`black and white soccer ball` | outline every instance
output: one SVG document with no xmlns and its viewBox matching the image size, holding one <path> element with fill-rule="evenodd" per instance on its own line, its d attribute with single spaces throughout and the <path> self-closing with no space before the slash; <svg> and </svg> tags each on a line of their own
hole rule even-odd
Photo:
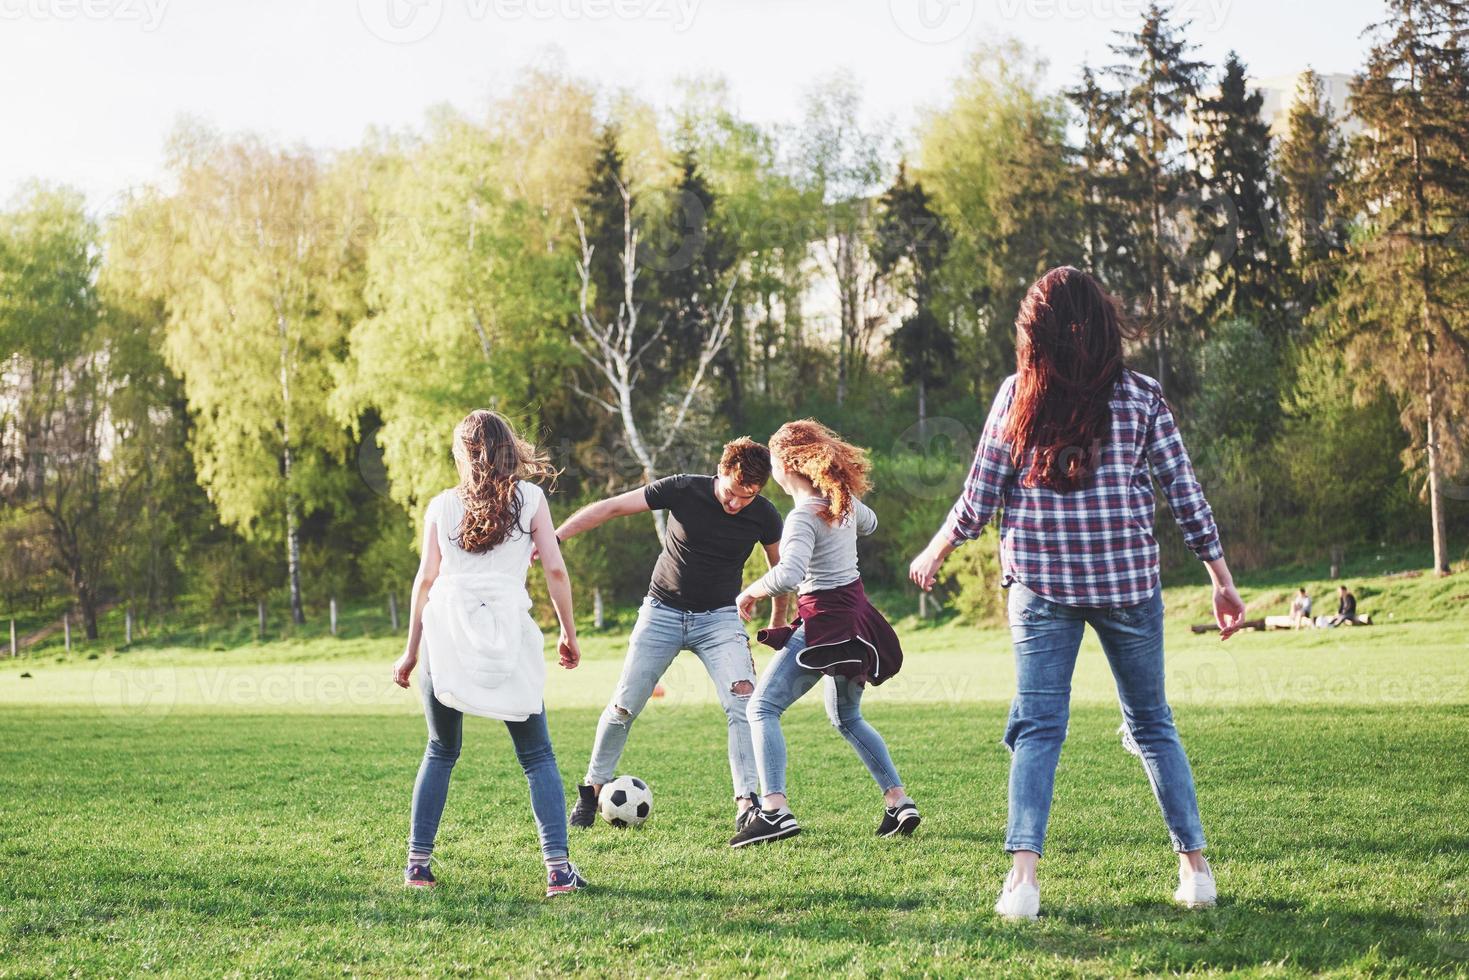
<svg viewBox="0 0 1469 980">
<path fill-rule="evenodd" d="M 602 817 L 615 827 L 634 827 L 643 824 L 652 813 L 652 793 L 648 785 L 637 777 L 622 775 L 602 787 L 599 800 L 599 809 Z"/>
</svg>

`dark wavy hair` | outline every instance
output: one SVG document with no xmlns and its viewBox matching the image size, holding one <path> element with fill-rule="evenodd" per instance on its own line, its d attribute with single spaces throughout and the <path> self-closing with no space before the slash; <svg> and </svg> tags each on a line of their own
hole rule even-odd
<svg viewBox="0 0 1469 980">
<path fill-rule="evenodd" d="M 1017 469 L 1023 470 L 1022 485 L 1066 492 L 1086 487 L 1095 474 L 1111 424 L 1110 399 L 1116 382 L 1125 369 L 1122 344 L 1134 331 L 1117 302 L 1093 275 L 1066 265 L 1048 271 L 1031 286 L 1020 305 L 1017 321 L 1017 383 L 1004 434 Z"/>
<path fill-rule="evenodd" d="M 463 522 L 450 536 L 464 551 L 482 553 L 502 543 L 520 524 L 522 501 L 516 490 L 519 479 L 552 479 L 556 474 L 545 453 L 518 435 L 508 421 L 498 413 L 481 409 L 470 412 L 454 429 L 453 453 L 460 480 L 456 490 L 465 507 Z"/>
</svg>

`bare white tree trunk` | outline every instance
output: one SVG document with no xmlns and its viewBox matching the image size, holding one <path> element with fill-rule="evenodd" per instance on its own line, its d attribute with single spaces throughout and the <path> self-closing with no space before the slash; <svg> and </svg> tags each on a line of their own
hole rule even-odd
<svg viewBox="0 0 1469 980">
<path fill-rule="evenodd" d="M 579 212 L 574 214 L 581 245 L 579 301 L 579 318 L 582 334 L 571 339 L 575 348 L 596 368 L 611 391 L 611 399 L 577 388 L 579 393 L 619 419 L 625 441 L 641 469 L 645 483 L 659 478 L 659 458 L 671 447 L 686 423 L 688 411 L 703 384 L 710 365 L 729 339 L 733 322 L 732 301 L 734 282 L 732 278 L 721 303 L 705 326 L 699 358 L 674 416 L 655 440 L 646 437 L 638 420 L 637 384 L 642 373 L 643 358 L 663 333 L 664 323 L 648 331 L 640 322 L 641 305 L 636 298 L 638 231 L 633 221 L 632 196 L 625 183 L 617 183 L 623 202 L 622 294 L 615 317 L 609 322 L 600 322 L 591 307 L 591 264 L 595 246 L 588 241 L 585 226 Z M 660 545 L 666 538 L 666 513 L 658 509 L 652 512 Z"/>
</svg>

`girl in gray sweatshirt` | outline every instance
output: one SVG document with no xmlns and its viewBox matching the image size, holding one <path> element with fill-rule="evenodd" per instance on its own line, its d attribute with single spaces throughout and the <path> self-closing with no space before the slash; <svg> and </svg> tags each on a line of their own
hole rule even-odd
<svg viewBox="0 0 1469 980">
<path fill-rule="evenodd" d="M 772 476 L 796 501 L 783 526 L 779 563 L 736 599 L 741 615 L 748 621 L 762 598 L 796 591 L 799 618 L 788 627 L 760 631 L 761 641 L 779 650 L 757 685 L 747 707 L 763 794 L 761 810 L 731 840 L 732 848 L 776 840 L 801 832 L 786 798 L 786 747 L 779 720 L 786 709 L 823 679 L 828 717 L 868 769 L 884 798 L 884 812 L 876 834 L 883 837 L 911 834 L 921 820 L 915 803 L 907 795 L 882 737 L 861 715 L 860 702 L 867 683 L 882 684 L 902 666 L 901 648 L 892 627 L 867 600 L 858 569 L 857 538 L 875 532 L 878 516 L 857 498 L 869 488 L 866 451 L 845 442 L 814 419 L 788 423 L 771 438 Z"/>
</svg>

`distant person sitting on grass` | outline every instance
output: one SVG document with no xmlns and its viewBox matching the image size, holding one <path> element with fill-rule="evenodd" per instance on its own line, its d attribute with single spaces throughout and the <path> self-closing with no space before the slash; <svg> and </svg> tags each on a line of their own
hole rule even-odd
<svg viewBox="0 0 1469 980">
<path fill-rule="evenodd" d="M 1329 621 L 1329 626 L 1336 627 L 1342 625 L 1356 625 L 1358 621 L 1356 614 L 1357 609 L 1355 596 L 1351 593 L 1347 586 L 1344 584 L 1339 587 L 1339 602 L 1337 615 Z"/>
<path fill-rule="evenodd" d="M 574 669 L 580 660 L 569 580 L 543 490 L 523 477 L 544 478 L 554 473 L 544 454 L 518 436 L 501 415 L 480 409 L 463 419 L 454 431 L 453 454 L 461 483 L 435 496 L 426 509 L 421 564 L 414 583 L 407 648 L 392 670 L 395 683 L 407 689 L 422 639 L 427 639 L 428 655 L 420 683 L 429 739 L 413 791 L 405 885 L 423 888 L 437 884 L 429 865 L 455 762 L 460 754 L 464 712 L 504 720 L 529 785 L 530 799 L 547 871 L 547 898 L 577 890 L 588 884 L 569 860 L 564 788 L 551 744 L 543 700 L 545 666 L 542 635 L 530 615 L 531 601 L 525 585 L 533 545 L 538 549 L 549 593 L 561 630 L 558 645 L 561 666 Z"/>
<path fill-rule="evenodd" d="M 1290 612 L 1292 629 L 1300 629 L 1304 625 L 1311 625 L 1312 600 L 1306 589 L 1302 586 L 1292 603 Z"/>
</svg>

